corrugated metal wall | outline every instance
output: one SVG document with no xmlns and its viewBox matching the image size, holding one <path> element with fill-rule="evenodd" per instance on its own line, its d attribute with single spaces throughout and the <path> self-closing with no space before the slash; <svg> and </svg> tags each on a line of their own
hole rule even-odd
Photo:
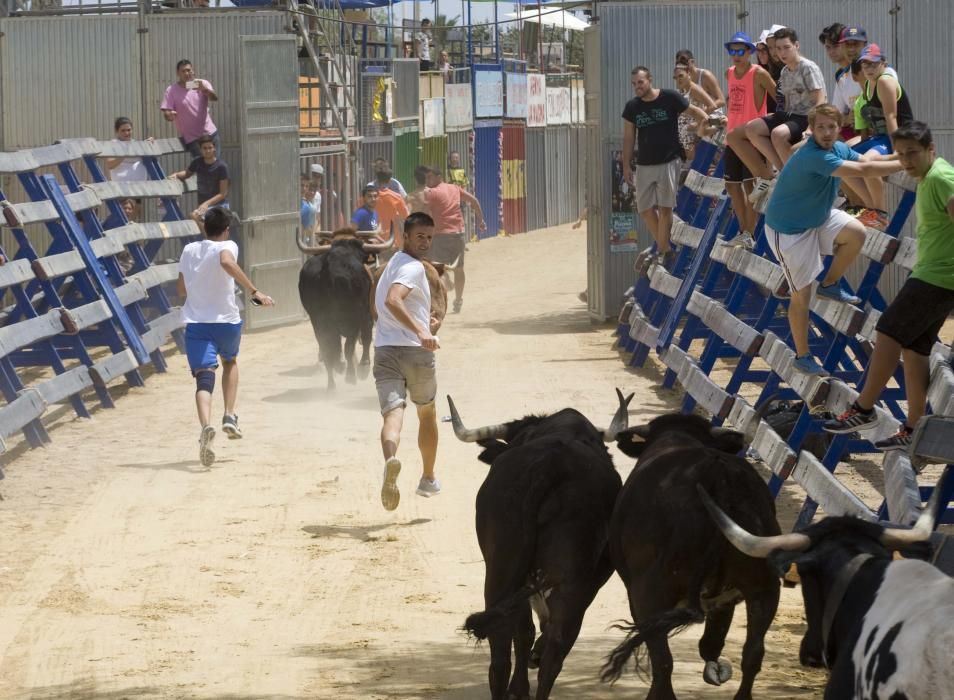
<svg viewBox="0 0 954 700">
<path fill-rule="evenodd" d="M 527 128 L 525 133 L 526 147 L 527 224 L 527 228 L 531 231 L 547 227 L 547 198 L 546 161 L 547 157 L 545 133 L 545 128 Z"/>
<path fill-rule="evenodd" d="M 575 167 L 575 154 L 571 150 L 570 125 L 545 126 L 547 189 L 547 198 L 548 226 L 564 224 L 575 220 L 577 213 L 575 203 L 577 194 L 573 187 L 575 183 L 570 174 Z"/>
<path fill-rule="evenodd" d="M 396 177 L 405 184 L 414 182 L 414 170 L 420 163 L 420 141 L 419 132 L 416 125 L 412 127 L 395 129 L 394 146 L 394 161 L 391 167 Z"/>
<path fill-rule="evenodd" d="M 345 225 L 350 218 L 351 210 L 350 195 L 346 195 L 351 190 L 351 178 L 348 171 L 348 158 L 344 153 L 322 154 L 318 155 L 303 153 L 300 157 L 300 170 L 302 174 L 309 173 L 311 164 L 321 164 L 324 168 L 323 185 L 321 190 L 322 196 L 322 206 L 320 214 L 320 230 L 331 231 Z"/>
<path fill-rule="evenodd" d="M 478 234 L 480 238 L 496 236 L 500 231 L 502 215 L 501 180 L 501 153 L 502 143 L 501 122 L 486 122 L 476 122 L 475 135 L 475 194 L 481 206 L 487 227 L 486 231 Z"/>
<path fill-rule="evenodd" d="M 527 231 L 527 194 L 526 171 L 526 146 L 525 135 L 527 130 L 523 121 L 505 123 L 502 132 L 502 157 L 503 231 L 507 234 L 523 233 Z"/>
<path fill-rule="evenodd" d="M 448 159 L 448 141 L 447 136 L 437 136 L 432 138 L 421 139 L 421 149 L 420 160 L 421 164 L 440 168 L 445 170 L 445 178 Z"/>
<path fill-rule="evenodd" d="M 390 164 L 393 171 L 394 141 L 390 136 L 383 138 L 366 138 L 362 141 L 361 152 L 361 169 L 359 175 L 359 184 L 363 186 L 374 179 L 373 163 L 376 159 L 382 158 Z M 405 186 L 409 184 L 398 178 Z"/>
</svg>

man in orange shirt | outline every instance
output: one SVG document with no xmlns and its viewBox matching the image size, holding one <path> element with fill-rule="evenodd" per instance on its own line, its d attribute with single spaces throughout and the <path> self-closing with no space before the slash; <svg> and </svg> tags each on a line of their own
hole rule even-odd
<svg viewBox="0 0 954 700">
<path fill-rule="evenodd" d="M 426 196 L 427 204 L 434 222 L 434 236 L 429 255 L 431 261 L 453 265 L 455 297 L 453 311 L 458 314 L 462 305 L 462 298 L 465 281 L 464 263 L 465 245 L 464 221 L 461 206 L 462 202 L 470 205 L 475 212 L 478 229 L 483 232 L 487 229 L 478 199 L 459 186 L 443 182 L 444 174 L 441 169 L 432 167 L 428 171 Z"/>
<path fill-rule="evenodd" d="M 393 232 L 395 236 L 395 249 L 400 249 L 404 246 L 402 233 L 404 220 L 410 215 L 405 199 L 392 190 L 389 185 L 392 179 L 392 171 L 386 167 L 375 171 L 375 185 L 378 191 L 378 200 L 377 209 L 379 224 L 385 241 L 392 232 L 392 222 L 394 225 Z"/>
</svg>

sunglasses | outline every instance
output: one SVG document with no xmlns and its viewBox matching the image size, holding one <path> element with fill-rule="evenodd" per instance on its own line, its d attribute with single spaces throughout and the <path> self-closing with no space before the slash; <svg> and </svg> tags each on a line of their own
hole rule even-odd
<svg viewBox="0 0 954 700">
<path fill-rule="evenodd" d="M 726 48 L 728 55 L 733 56 L 744 56 L 749 49 L 745 48 L 740 48 L 738 49 Z"/>
</svg>

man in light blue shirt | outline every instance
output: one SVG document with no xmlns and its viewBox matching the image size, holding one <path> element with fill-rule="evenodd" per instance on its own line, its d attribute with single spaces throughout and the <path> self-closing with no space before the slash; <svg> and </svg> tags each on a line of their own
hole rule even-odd
<svg viewBox="0 0 954 700">
<path fill-rule="evenodd" d="M 880 156 L 878 160 L 860 162 L 858 154 L 838 140 L 840 128 L 840 112 L 829 103 L 813 107 L 808 116 L 812 136 L 788 161 L 780 173 L 765 213 L 765 229 L 770 249 L 780 263 L 791 291 L 788 317 L 796 352 L 795 369 L 815 376 L 827 373 L 811 354 L 808 343 L 809 313 L 813 282 L 823 270 L 823 256 L 834 255 L 829 270 L 818 286 L 819 296 L 841 302 L 856 304 L 861 300 L 841 288 L 841 277 L 862 249 L 865 238 L 865 226 L 846 212 L 832 208 L 842 177 L 883 177 L 903 169 L 893 156 Z"/>
</svg>

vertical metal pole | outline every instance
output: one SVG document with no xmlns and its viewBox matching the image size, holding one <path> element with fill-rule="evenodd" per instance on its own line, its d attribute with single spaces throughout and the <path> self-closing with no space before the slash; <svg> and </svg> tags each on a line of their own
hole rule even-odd
<svg viewBox="0 0 954 700">
<path fill-rule="evenodd" d="M 472 5 L 471 0 L 467 0 L 467 39 L 468 49 L 469 65 L 474 65 L 473 54 L 472 20 Z"/>
<path fill-rule="evenodd" d="M 392 44 L 393 10 L 392 0 L 388 0 L 387 21 L 388 23 L 385 29 L 385 41 L 386 45 L 385 50 L 385 58 L 391 58 L 392 56 L 391 52 Z"/>
<path fill-rule="evenodd" d="M 494 35 L 495 57 L 495 62 L 499 64 L 501 59 L 500 44 L 499 19 L 499 4 L 498 0 L 494 0 Z"/>
<path fill-rule="evenodd" d="M 542 11 L 542 3 L 538 0 L 538 67 L 541 73 L 545 73 L 545 68 L 543 62 L 543 34 Z"/>
</svg>

